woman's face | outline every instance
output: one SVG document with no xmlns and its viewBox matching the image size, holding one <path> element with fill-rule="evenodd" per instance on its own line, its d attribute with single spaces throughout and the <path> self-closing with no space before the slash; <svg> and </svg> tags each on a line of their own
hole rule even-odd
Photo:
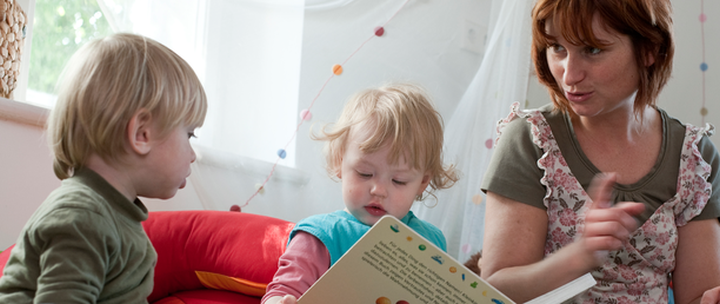
<svg viewBox="0 0 720 304">
<path fill-rule="evenodd" d="M 546 32 L 555 39 L 547 50 L 547 59 L 550 70 L 555 80 L 569 102 L 570 109 L 582 117 L 594 117 L 620 111 L 628 111 L 632 114 L 635 97 L 639 84 L 639 72 L 636 62 L 632 43 L 629 37 L 621 34 L 605 26 L 601 18 L 595 13 L 592 24 L 594 36 L 605 46 L 598 48 L 592 47 L 584 44 L 578 45 L 573 44 L 564 39 L 560 30 L 551 19 L 547 21 Z"/>
</svg>

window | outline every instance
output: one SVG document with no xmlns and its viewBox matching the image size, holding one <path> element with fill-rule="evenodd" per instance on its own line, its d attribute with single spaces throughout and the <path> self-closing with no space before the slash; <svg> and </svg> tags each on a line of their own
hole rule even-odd
<svg viewBox="0 0 720 304">
<path fill-rule="evenodd" d="M 54 95 L 55 84 L 67 60 L 86 42 L 113 33 L 96 0 L 34 0 L 35 4 L 32 30 L 34 39 L 32 39 L 30 51 L 27 89 L 24 101 L 50 109 L 54 104 L 56 99 Z"/>
<path fill-rule="evenodd" d="M 278 164 L 295 167 L 294 139 L 287 143 L 298 122 L 298 97 L 304 9 L 302 0 L 251 0 L 247 1 L 227 0 L 182 0 L 182 6 L 175 0 L 27 0 L 35 7 L 27 91 L 23 101 L 51 109 L 57 99 L 53 94 L 58 77 L 70 56 L 88 41 L 106 36 L 114 32 L 132 32 L 152 38 L 166 45 L 186 60 L 194 69 L 205 86 L 210 105 L 205 125 L 198 132 L 196 143 L 213 149 L 274 163 L 277 159 L 276 150 L 287 147 L 287 157 Z M 267 126 L 267 121 L 273 121 L 273 125 Z M 262 128 L 252 128 L 262 123 Z"/>
</svg>

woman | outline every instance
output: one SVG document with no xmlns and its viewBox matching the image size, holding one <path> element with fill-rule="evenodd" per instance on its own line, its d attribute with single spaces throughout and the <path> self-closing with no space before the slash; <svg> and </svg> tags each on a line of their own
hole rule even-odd
<svg viewBox="0 0 720 304">
<path fill-rule="evenodd" d="M 720 288 L 720 216 L 720 156 L 708 138 L 713 129 L 686 126 L 656 106 L 657 97 L 671 73 L 674 54 L 670 0 L 539 0 L 533 11 L 533 55 L 538 78 L 549 90 L 553 104 L 534 111 L 520 111 L 515 107 L 509 117 L 500 123 L 496 149 L 482 187 L 487 194 L 482 276 L 491 284 L 518 302 L 526 301 L 558 287 L 588 272 L 598 281 L 597 285 L 574 299 L 573 303 L 668 303 L 668 285 L 672 279 L 676 303 L 699 303 L 707 290 L 703 303 L 716 303 Z"/>
</svg>

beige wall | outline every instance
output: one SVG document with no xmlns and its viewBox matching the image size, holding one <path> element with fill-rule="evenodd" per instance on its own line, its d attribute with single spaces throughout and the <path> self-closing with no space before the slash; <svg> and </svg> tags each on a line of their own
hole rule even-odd
<svg viewBox="0 0 720 304">
<path fill-rule="evenodd" d="M 45 198 L 51 190 L 59 186 L 59 182 L 52 172 L 52 165 L 49 150 L 44 140 L 42 129 L 39 127 L 6 120 L 0 120 L 0 251 L 6 248 L 13 243 L 25 222 L 36 208 Z"/>
</svg>

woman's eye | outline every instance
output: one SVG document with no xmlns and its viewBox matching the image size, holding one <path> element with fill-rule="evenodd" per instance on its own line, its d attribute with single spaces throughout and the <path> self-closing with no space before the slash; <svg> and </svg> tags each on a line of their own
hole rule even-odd
<svg viewBox="0 0 720 304">
<path fill-rule="evenodd" d="M 552 44 L 547 47 L 555 53 L 564 51 L 564 47 L 558 44 Z"/>
<path fill-rule="evenodd" d="M 594 55 L 599 54 L 602 50 L 600 48 L 592 47 L 588 47 L 587 50 L 588 53 Z"/>
</svg>

